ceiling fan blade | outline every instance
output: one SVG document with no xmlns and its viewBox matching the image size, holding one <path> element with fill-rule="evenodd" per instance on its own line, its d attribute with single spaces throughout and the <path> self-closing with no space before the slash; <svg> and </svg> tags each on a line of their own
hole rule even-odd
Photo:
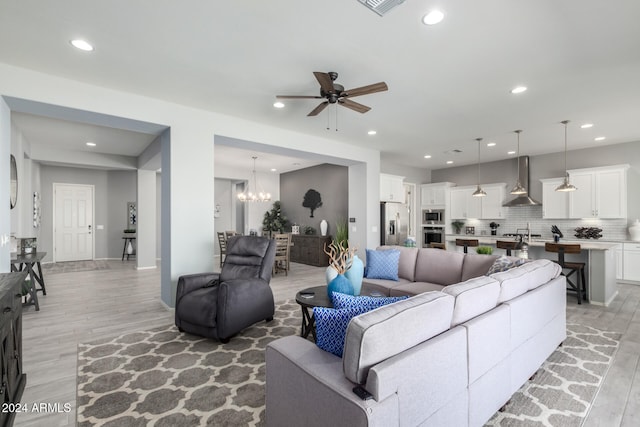
<svg viewBox="0 0 640 427">
<path fill-rule="evenodd" d="M 362 104 L 352 101 L 348 99 L 340 99 L 339 98 L 338 103 L 348 108 L 361 113 L 365 113 L 369 111 L 371 108 Z"/>
<path fill-rule="evenodd" d="M 328 73 L 320 72 L 313 72 L 314 75 L 318 81 L 323 91 L 327 92 L 327 93 L 335 91 L 334 87 L 333 82 L 331 78 Z"/>
<path fill-rule="evenodd" d="M 344 96 L 352 97 L 364 95 L 379 92 L 389 90 L 385 82 L 381 82 L 369 85 L 344 91 L 339 95 Z"/>
<path fill-rule="evenodd" d="M 310 112 L 307 116 L 315 116 L 317 115 L 327 107 L 328 103 L 328 101 L 325 101 L 317 106 L 315 109 Z"/>
<path fill-rule="evenodd" d="M 324 97 L 318 96 L 305 96 L 285 95 L 276 95 L 276 98 L 279 99 L 321 99 Z"/>
</svg>

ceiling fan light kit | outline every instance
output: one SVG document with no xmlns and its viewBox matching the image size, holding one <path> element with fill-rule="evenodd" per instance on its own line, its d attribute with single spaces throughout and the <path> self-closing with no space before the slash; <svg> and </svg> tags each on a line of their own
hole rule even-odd
<svg viewBox="0 0 640 427">
<path fill-rule="evenodd" d="M 335 82 L 338 76 L 337 72 L 315 72 L 313 73 L 320 86 L 320 96 L 302 95 L 277 95 L 276 99 L 326 99 L 322 102 L 309 113 L 308 116 L 316 116 L 321 112 L 330 104 L 338 104 L 360 113 L 367 113 L 371 108 L 351 100 L 350 98 L 388 90 L 388 88 L 385 82 L 381 82 L 348 90 L 344 90 L 344 86 Z"/>
<path fill-rule="evenodd" d="M 571 184 L 570 181 L 567 166 L 567 126 L 570 120 L 565 120 L 561 122 L 564 126 L 564 138 L 565 146 L 564 153 L 565 175 L 563 181 L 563 183 L 556 188 L 555 191 L 562 192 L 571 192 L 577 190 L 577 187 Z"/>
</svg>

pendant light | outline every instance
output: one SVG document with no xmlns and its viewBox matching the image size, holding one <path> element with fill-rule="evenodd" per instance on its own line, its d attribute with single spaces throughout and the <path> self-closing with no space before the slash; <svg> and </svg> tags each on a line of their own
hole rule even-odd
<svg viewBox="0 0 640 427">
<path fill-rule="evenodd" d="M 475 138 L 478 143 L 478 160 L 477 181 L 477 188 L 472 195 L 474 197 L 482 197 L 486 196 L 486 192 L 480 187 L 480 148 L 481 142 L 484 138 Z"/>
<path fill-rule="evenodd" d="M 565 172 L 565 176 L 562 184 L 557 187 L 554 191 L 565 192 L 569 192 L 577 190 L 577 189 L 574 185 L 570 184 L 568 171 L 567 166 L 567 125 L 569 122 L 569 120 L 565 120 L 561 122 L 565 128 L 564 139 L 565 143 L 564 154 Z"/>
<path fill-rule="evenodd" d="M 253 168 L 251 180 L 247 184 L 247 188 L 242 192 L 237 195 L 238 199 L 243 202 L 267 202 L 271 200 L 271 196 L 270 193 L 266 193 L 261 189 L 263 188 L 258 186 L 256 169 L 255 168 L 257 156 L 253 156 Z M 253 181 L 253 193 L 251 190 L 251 181 Z"/>
<path fill-rule="evenodd" d="M 517 181 L 515 185 L 509 193 L 513 195 L 518 195 L 527 194 L 527 189 L 521 184 L 520 177 L 519 144 L 520 134 L 523 130 L 516 130 L 513 132 L 517 134 Z"/>
</svg>

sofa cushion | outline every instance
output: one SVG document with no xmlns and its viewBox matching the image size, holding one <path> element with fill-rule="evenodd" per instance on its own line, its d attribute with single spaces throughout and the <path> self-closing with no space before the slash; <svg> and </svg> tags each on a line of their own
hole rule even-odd
<svg viewBox="0 0 640 427">
<path fill-rule="evenodd" d="M 431 283 L 423 282 L 412 282 L 399 285 L 394 287 L 389 290 L 391 296 L 404 296 L 402 295 L 412 296 L 431 291 L 442 291 L 445 287 L 441 285 Z"/>
<path fill-rule="evenodd" d="M 443 288 L 443 292 L 455 297 L 455 302 L 451 327 L 463 323 L 496 307 L 500 293 L 500 283 L 493 278 L 485 276 L 480 276 L 466 281 Z"/>
<path fill-rule="evenodd" d="M 415 282 L 425 282 L 443 285 L 450 285 L 461 281 L 461 273 L 465 255 L 461 253 L 431 248 L 422 248 L 418 253 L 416 264 Z"/>
<path fill-rule="evenodd" d="M 352 318 L 369 310 L 362 308 L 353 308 L 337 309 L 321 307 L 313 307 L 313 314 L 315 319 L 316 335 L 316 345 L 323 350 L 333 354 L 337 356 L 342 357 L 343 352 L 344 340 L 347 327 Z"/>
<path fill-rule="evenodd" d="M 400 251 L 396 249 L 376 250 L 366 249 L 366 261 L 367 261 L 365 273 L 365 277 L 377 279 L 398 280 L 398 274 Z"/>
<path fill-rule="evenodd" d="M 499 256 L 495 260 L 491 266 L 485 274 L 488 276 L 495 273 L 507 271 L 512 268 L 522 265 L 525 261 L 524 259 L 518 260 L 514 260 L 506 256 Z"/>
<path fill-rule="evenodd" d="M 500 282 L 501 291 L 500 292 L 499 303 L 505 302 L 525 293 L 529 290 L 536 288 L 556 277 L 560 276 L 561 268 L 557 264 L 549 260 L 542 259 L 527 262 L 522 265 L 504 272 L 495 273 L 489 276 Z"/>
<path fill-rule="evenodd" d="M 384 297 L 362 296 L 354 296 L 336 292 L 332 292 L 331 299 L 334 309 L 346 309 L 346 308 L 363 309 L 367 311 L 375 309 L 385 305 L 397 302 L 407 298 L 407 296 L 397 297 Z"/>
<path fill-rule="evenodd" d="M 485 275 L 486 273 L 498 257 L 496 255 L 476 254 L 467 254 L 464 258 L 462 269 L 461 281 L 465 281 L 469 279 Z"/>
<path fill-rule="evenodd" d="M 381 250 L 392 249 L 396 249 L 400 251 L 400 255 L 398 269 L 398 274 L 399 278 L 408 280 L 409 281 L 414 281 L 415 277 L 415 268 L 417 256 L 420 249 L 415 247 L 393 246 L 381 246 L 376 249 Z"/>
<path fill-rule="evenodd" d="M 400 353 L 450 328 L 453 311 L 454 298 L 441 292 L 428 292 L 393 304 L 387 305 L 353 318 L 348 327 L 344 343 L 343 368 L 346 378 L 355 383 L 364 384 L 367 378 L 369 368 L 383 360 Z"/>
<path fill-rule="evenodd" d="M 399 277 L 398 281 L 387 280 L 381 279 L 371 279 L 365 277 L 363 280 L 360 295 L 383 296 L 390 296 L 390 290 L 400 285 L 410 283 L 414 283 L 400 277 Z"/>
</svg>

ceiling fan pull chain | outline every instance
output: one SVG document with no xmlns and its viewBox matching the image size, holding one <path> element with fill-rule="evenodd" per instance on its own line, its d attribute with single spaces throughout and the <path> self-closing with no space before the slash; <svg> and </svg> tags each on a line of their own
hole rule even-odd
<svg viewBox="0 0 640 427">
<path fill-rule="evenodd" d="M 337 133 L 338 129 L 338 110 L 337 106 L 338 104 L 336 102 L 334 109 L 335 107 L 335 130 Z"/>
<path fill-rule="evenodd" d="M 327 110 L 327 125 L 326 130 L 330 130 L 330 113 L 328 108 Z"/>
</svg>

